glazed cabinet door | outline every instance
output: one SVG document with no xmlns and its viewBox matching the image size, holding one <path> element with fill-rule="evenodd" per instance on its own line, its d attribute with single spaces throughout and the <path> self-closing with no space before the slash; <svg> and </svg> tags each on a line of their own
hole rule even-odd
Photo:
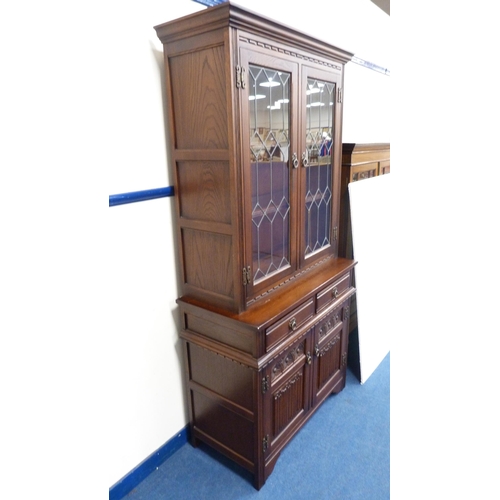
<svg viewBox="0 0 500 500">
<path fill-rule="evenodd" d="M 240 49 L 240 70 L 245 76 L 241 93 L 242 163 L 245 255 L 243 272 L 247 298 L 251 298 L 282 282 L 297 270 L 295 229 L 297 225 L 297 205 L 296 183 L 293 166 L 297 140 L 293 118 L 296 108 L 296 88 L 298 84 L 298 65 L 285 59 L 249 50 Z"/>
<path fill-rule="evenodd" d="M 271 460 L 275 454 L 279 452 L 307 416 L 310 406 L 310 379 L 312 358 L 311 345 L 311 339 L 312 329 L 300 339 L 274 359 L 263 372 L 262 386 L 263 398 L 263 440 L 262 449 L 266 459 Z"/>
<path fill-rule="evenodd" d="M 303 65 L 302 69 L 300 97 L 301 109 L 300 144 L 300 205 L 301 209 L 300 220 L 300 267 L 306 267 L 327 256 L 337 255 L 338 243 L 338 214 L 341 154 L 340 146 L 341 118 L 341 74 Z"/>
</svg>

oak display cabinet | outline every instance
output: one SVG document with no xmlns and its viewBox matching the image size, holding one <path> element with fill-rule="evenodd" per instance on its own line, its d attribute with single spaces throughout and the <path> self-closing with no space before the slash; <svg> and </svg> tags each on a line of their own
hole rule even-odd
<svg viewBox="0 0 500 500">
<path fill-rule="evenodd" d="M 342 99 L 344 65 L 354 55 L 228 2 L 155 27 L 164 49 L 170 148 L 170 161 L 174 174 L 181 296 L 178 300 L 186 368 L 191 442 L 195 446 L 202 440 L 253 473 L 255 488 L 260 489 L 272 471 L 281 451 L 329 394 L 341 391 L 345 384 L 349 322 L 349 302 L 355 291 L 351 281 L 355 260 L 338 257 L 341 156 Z"/>
</svg>

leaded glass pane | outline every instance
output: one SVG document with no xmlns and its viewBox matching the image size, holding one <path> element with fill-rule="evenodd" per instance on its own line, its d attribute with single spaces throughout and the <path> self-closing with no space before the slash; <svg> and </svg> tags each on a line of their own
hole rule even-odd
<svg viewBox="0 0 500 500">
<path fill-rule="evenodd" d="M 305 202 L 306 218 L 305 239 L 306 237 L 305 257 L 331 244 L 331 240 L 332 182 L 332 157 L 333 119 L 335 88 L 335 84 L 309 78 L 307 81 L 306 100 L 306 152 L 308 163 L 306 174 L 306 193 Z"/>
<path fill-rule="evenodd" d="M 250 65 L 249 70 L 250 87 L 249 92 L 250 138 L 251 175 L 252 179 L 252 244 L 254 279 L 255 283 L 290 265 L 290 202 L 288 160 L 289 148 L 289 118 L 290 74 L 257 66 Z"/>
</svg>

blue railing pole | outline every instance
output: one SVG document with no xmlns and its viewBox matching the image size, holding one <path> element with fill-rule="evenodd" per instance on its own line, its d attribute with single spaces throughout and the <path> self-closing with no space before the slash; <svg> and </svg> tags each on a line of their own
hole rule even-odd
<svg viewBox="0 0 500 500">
<path fill-rule="evenodd" d="M 137 202 L 149 200 L 164 197 L 174 196 L 174 190 L 173 186 L 168 186 L 168 187 L 153 189 L 125 193 L 112 195 L 109 195 L 109 207 L 113 206 Z"/>
</svg>

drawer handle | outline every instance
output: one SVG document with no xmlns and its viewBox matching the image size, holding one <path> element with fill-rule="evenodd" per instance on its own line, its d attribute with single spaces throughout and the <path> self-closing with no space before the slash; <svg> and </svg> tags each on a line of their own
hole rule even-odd
<svg viewBox="0 0 500 500">
<path fill-rule="evenodd" d="M 295 318 L 292 318 L 289 322 L 289 328 L 293 331 L 295 331 L 297 327 L 297 323 Z"/>
<path fill-rule="evenodd" d="M 336 287 L 332 292 L 332 296 L 336 299 L 339 295 L 338 289 Z"/>
</svg>

